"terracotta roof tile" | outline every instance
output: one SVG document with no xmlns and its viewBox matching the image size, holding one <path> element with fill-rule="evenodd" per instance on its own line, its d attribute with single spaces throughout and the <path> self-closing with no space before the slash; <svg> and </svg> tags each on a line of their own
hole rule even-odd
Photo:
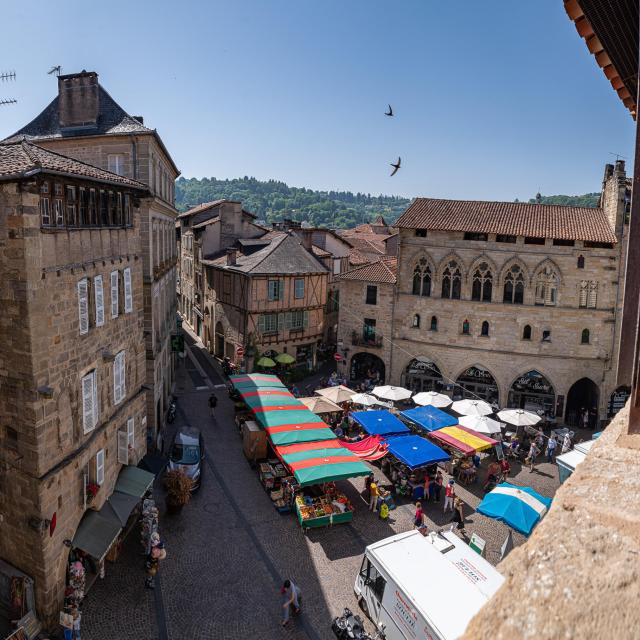
<svg viewBox="0 0 640 640">
<path fill-rule="evenodd" d="M 0 145 L 0 180 L 8 180 L 24 177 L 27 173 L 36 171 L 81 177 L 111 184 L 122 185 L 141 190 L 148 191 L 148 186 L 142 183 L 93 166 L 54 152 L 25 141 L 16 143 Z"/>
<path fill-rule="evenodd" d="M 396 284 L 397 264 L 397 259 L 393 256 L 360 266 L 336 276 L 337 280 L 353 280 L 393 284 Z"/>
<path fill-rule="evenodd" d="M 582 240 L 597 242 L 617 243 L 617 239 L 602 208 L 593 208 L 511 202 L 466 201 L 417 198 L 395 223 L 398 228 L 418 228 L 430 230 L 489 233 L 547 238 Z"/>
</svg>

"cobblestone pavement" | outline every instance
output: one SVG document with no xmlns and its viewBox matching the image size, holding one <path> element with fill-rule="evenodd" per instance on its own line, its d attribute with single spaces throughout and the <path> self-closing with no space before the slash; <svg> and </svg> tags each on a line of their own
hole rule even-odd
<svg viewBox="0 0 640 640">
<path fill-rule="evenodd" d="M 83 619 L 83 639 L 100 640 L 108 638 L 240 640 L 244 638 L 321 640 L 334 638 L 329 626 L 345 605 L 357 610 L 352 588 L 366 544 L 412 527 L 413 507 L 410 501 L 399 505 L 386 523 L 368 511 L 362 494 L 364 479 L 341 482 L 341 488 L 357 507 L 353 523 L 303 533 L 294 516 L 278 514 L 243 455 L 239 435 L 233 420 L 233 407 L 223 389 L 215 389 L 219 400 L 215 420 L 208 415 L 207 399 L 211 389 L 220 383 L 219 375 L 201 355 L 197 356 L 199 375 L 193 376 L 183 363 L 178 372 L 178 414 L 174 428 L 185 423 L 201 428 L 205 437 L 206 455 L 202 487 L 179 515 L 166 515 L 161 488 L 155 491 L 161 513 L 160 528 L 169 553 L 160 570 L 161 589 L 146 592 L 136 530 L 131 534 L 120 561 L 108 565 L 105 580 L 98 581 L 87 597 Z M 487 559 L 494 564 L 499 560 L 500 547 L 508 534 L 508 528 L 473 511 L 482 498 L 478 484 L 470 487 L 458 486 L 458 495 L 464 500 L 468 534 L 475 532 L 487 541 Z M 303 613 L 285 630 L 280 625 L 280 583 L 289 576 L 301 586 L 304 598 Z M 551 497 L 558 485 L 556 466 L 543 462 L 534 473 L 516 468 L 510 481 L 530 486 Z M 448 526 L 450 515 L 444 516 L 441 505 L 426 505 L 425 513 L 431 527 Z M 389 482 L 375 466 L 373 470 L 383 486 Z M 521 544 L 524 537 L 514 532 L 514 544 Z"/>
</svg>

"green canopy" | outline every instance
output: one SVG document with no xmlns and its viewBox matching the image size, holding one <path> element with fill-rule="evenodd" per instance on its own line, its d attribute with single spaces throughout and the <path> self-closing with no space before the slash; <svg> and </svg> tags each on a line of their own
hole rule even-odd
<svg viewBox="0 0 640 640">
<path fill-rule="evenodd" d="M 134 466 L 128 465 L 122 468 L 118 477 L 114 490 L 120 492 L 139 498 L 143 496 L 152 485 L 155 477 L 153 474 Z"/>
<path fill-rule="evenodd" d="M 306 407 L 303 403 L 291 396 L 290 397 L 281 395 L 253 395 L 251 396 L 243 397 L 243 400 L 249 407 L 254 408 L 276 406 L 282 405 L 295 406 L 293 405 L 299 406 L 301 410 Z"/>
<path fill-rule="evenodd" d="M 262 356 L 256 363 L 257 366 L 270 368 L 276 366 L 276 364 L 272 359 L 265 356 Z"/>
<path fill-rule="evenodd" d="M 327 427 L 321 427 L 319 423 L 316 427 L 313 423 L 308 425 L 294 425 L 289 429 L 278 430 L 281 427 L 267 427 L 266 430 L 273 445 L 280 446 L 309 442 L 323 441 L 337 438 L 332 430 Z M 297 426 L 301 427 L 298 430 Z"/>
<path fill-rule="evenodd" d="M 308 450 L 289 454 L 285 454 L 281 457 L 294 473 L 295 478 L 301 486 L 317 484 L 343 479 L 369 475 L 372 471 L 359 458 L 345 448 L 339 447 Z"/>
<path fill-rule="evenodd" d="M 252 381 L 248 381 L 234 382 L 233 384 L 234 388 L 240 392 L 247 391 L 257 391 L 263 389 L 270 389 L 274 388 L 281 389 L 286 389 L 286 386 L 278 380 L 270 381 L 264 380 Z"/>
<path fill-rule="evenodd" d="M 302 405 L 300 410 L 289 409 L 285 410 L 260 411 L 255 413 L 256 418 L 264 427 L 285 425 L 290 424 L 299 424 L 318 423 L 319 427 L 326 427 L 326 423 Z"/>
<path fill-rule="evenodd" d="M 97 511 L 89 510 L 83 518 L 79 525 L 72 542 L 72 547 L 80 549 L 98 561 L 102 560 L 118 537 L 122 529 L 120 525 L 115 522 L 100 515 Z"/>
<path fill-rule="evenodd" d="M 278 354 L 275 358 L 275 361 L 281 364 L 292 364 L 296 362 L 295 358 L 289 354 L 285 353 L 280 353 L 282 354 Z"/>
</svg>

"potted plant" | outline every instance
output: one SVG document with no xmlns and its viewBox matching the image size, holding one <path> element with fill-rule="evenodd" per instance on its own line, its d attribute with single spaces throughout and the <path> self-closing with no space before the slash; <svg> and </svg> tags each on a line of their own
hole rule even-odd
<svg viewBox="0 0 640 640">
<path fill-rule="evenodd" d="M 89 505 L 93 501 L 97 494 L 100 488 L 99 484 L 93 483 L 89 483 L 86 487 L 86 498 Z"/>
<path fill-rule="evenodd" d="M 167 471 L 164 477 L 164 485 L 167 492 L 166 499 L 167 510 L 174 513 L 180 511 L 189 501 L 191 497 L 192 481 L 186 474 L 178 469 Z"/>
</svg>

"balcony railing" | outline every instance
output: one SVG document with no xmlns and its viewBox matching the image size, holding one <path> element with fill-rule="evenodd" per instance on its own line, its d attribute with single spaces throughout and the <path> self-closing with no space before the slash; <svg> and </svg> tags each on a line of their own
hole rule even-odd
<svg viewBox="0 0 640 640">
<path fill-rule="evenodd" d="M 359 334 L 355 329 L 352 333 L 351 340 L 353 346 L 360 346 L 378 348 L 382 347 L 383 336 L 379 333 L 364 332 Z"/>
</svg>

